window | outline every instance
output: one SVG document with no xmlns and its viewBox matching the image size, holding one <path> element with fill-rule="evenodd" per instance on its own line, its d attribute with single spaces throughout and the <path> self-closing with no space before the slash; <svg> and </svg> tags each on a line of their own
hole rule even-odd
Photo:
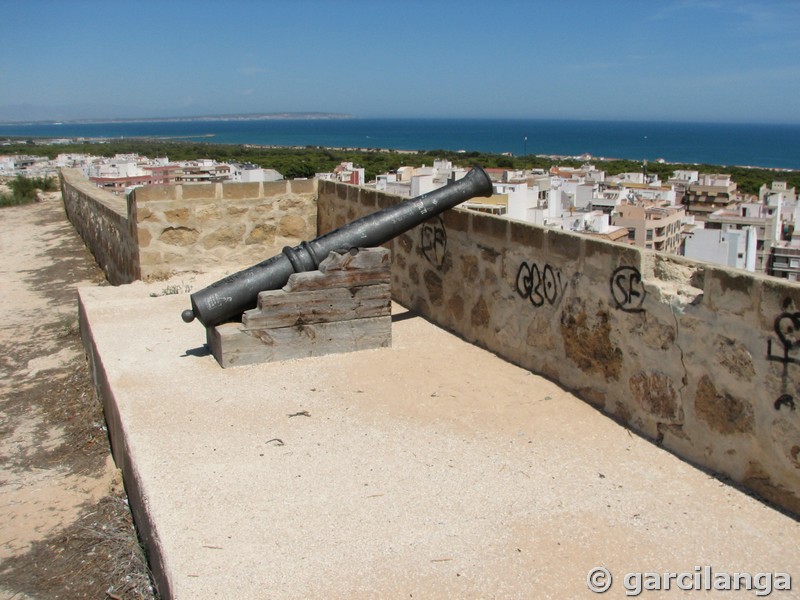
<svg viewBox="0 0 800 600">
<path fill-rule="evenodd" d="M 652 229 L 648 229 L 647 231 L 646 229 L 646 240 L 651 241 L 653 240 L 653 231 Z"/>
</svg>

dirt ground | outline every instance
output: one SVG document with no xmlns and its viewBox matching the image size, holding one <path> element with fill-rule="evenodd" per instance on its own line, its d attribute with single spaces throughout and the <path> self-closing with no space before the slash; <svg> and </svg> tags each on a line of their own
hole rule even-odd
<svg viewBox="0 0 800 600">
<path fill-rule="evenodd" d="M 102 409 L 93 390 L 78 330 L 76 287 L 87 285 L 106 285 L 103 276 L 65 215 L 59 192 L 44 194 L 36 204 L 0 209 L 0 279 L 3 318 L 0 324 L 0 555 L 0 600 L 75 598 L 154 599 L 144 555 L 136 536 L 121 479 L 111 457 Z"/>
</svg>

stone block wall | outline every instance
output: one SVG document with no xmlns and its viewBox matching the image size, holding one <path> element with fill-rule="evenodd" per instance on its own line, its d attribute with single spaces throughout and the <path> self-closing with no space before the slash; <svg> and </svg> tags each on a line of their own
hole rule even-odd
<svg viewBox="0 0 800 600">
<path fill-rule="evenodd" d="M 61 186 L 66 213 L 112 284 L 124 284 L 138 279 L 159 280 L 181 272 L 204 272 L 218 267 L 245 268 L 269 258 L 283 245 L 293 246 L 316 235 L 316 206 L 317 186 L 315 180 L 298 180 L 258 183 L 219 183 L 140 187 L 125 199 L 98 188 L 75 169 L 62 169 Z"/>
<path fill-rule="evenodd" d="M 292 180 L 274 182 L 189 184 L 169 186 L 149 186 L 136 189 L 132 194 L 132 218 L 135 222 L 141 269 L 141 279 L 148 280 L 164 278 L 176 273 L 190 271 L 205 271 L 221 265 L 239 265 L 243 268 L 270 258 L 275 247 L 297 244 L 301 240 L 316 237 L 316 180 Z"/>
<path fill-rule="evenodd" d="M 792 512 L 800 515 L 800 285 L 761 276 L 456 208 L 432 219 L 386 244 L 393 252 L 392 292 L 395 299 L 435 322 L 525 368 L 552 379 L 601 410 L 683 458 L 728 477 Z M 320 234 L 399 201 L 403 198 L 333 182 L 319 182 L 318 213 Z"/>
<path fill-rule="evenodd" d="M 129 205 L 126 200 L 99 188 L 87 180 L 78 169 L 62 169 L 60 176 L 61 189 L 66 215 L 94 256 L 97 263 L 104 272 L 107 280 L 114 285 L 129 283 L 140 277 L 139 264 L 135 229 L 128 217 Z"/>
</svg>

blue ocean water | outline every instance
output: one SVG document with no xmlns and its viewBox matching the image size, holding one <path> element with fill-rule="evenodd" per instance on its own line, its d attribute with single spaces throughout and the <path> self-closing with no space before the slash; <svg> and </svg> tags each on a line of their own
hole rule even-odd
<svg viewBox="0 0 800 600">
<path fill-rule="evenodd" d="M 309 146 L 429 150 L 442 149 L 500 153 L 509 152 L 515 155 L 536 154 L 575 156 L 586 154 L 598 157 L 722 165 L 743 165 L 800 170 L 800 125 L 551 120 L 491 119 L 353 119 L 204 120 L 200 121 L 153 121 L 75 124 L 0 124 L 0 136 L 114 138 L 151 137 L 212 143 L 287 146 Z"/>
</svg>

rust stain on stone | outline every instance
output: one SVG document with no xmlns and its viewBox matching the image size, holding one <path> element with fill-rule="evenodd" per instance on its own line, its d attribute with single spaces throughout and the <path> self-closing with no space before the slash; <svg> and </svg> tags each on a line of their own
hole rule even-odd
<svg viewBox="0 0 800 600">
<path fill-rule="evenodd" d="M 603 391 L 590 387 L 586 387 L 577 389 L 577 394 L 584 400 L 596 407 L 601 409 L 605 408 L 606 400 L 606 395 Z"/>
<path fill-rule="evenodd" d="M 280 236 L 303 238 L 306 232 L 306 223 L 304 219 L 297 215 L 287 215 L 280 220 L 278 232 Z"/>
<path fill-rule="evenodd" d="M 674 326 L 661 323 L 654 319 L 641 319 L 643 320 L 632 328 L 631 332 L 641 337 L 643 342 L 654 349 L 667 350 L 674 344 L 676 336 L 676 331 Z"/>
<path fill-rule="evenodd" d="M 753 418 L 753 410 L 749 403 L 734 397 L 726 393 L 719 393 L 708 375 L 704 375 L 698 384 L 695 400 L 695 409 L 698 417 L 708 425 L 712 430 L 722 434 L 751 433 L 754 427 Z"/>
<path fill-rule="evenodd" d="M 660 371 L 653 370 L 638 372 L 629 379 L 629 387 L 634 398 L 640 407 L 654 417 L 674 423 L 682 423 L 684 419 L 684 413 L 670 377 Z"/>
<path fill-rule="evenodd" d="M 464 313 L 464 303 L 462 297 L 459 295 L 454 295 L 447 303 L 448 312 L 449 312 L 455 322 L 459 322 L 463 319 Z"/>
<path fill-rule="evenodd" d="M 243 238 L 245 230 L 245 225 L 240 223 L 222 227 L 204 237 L 202 241 L 203 247 L 207 249 L 215 248 L 223 246 L 230 248 L 235 248 L 239 246 Z"/>
<path fill-rule="evenodd" d="M 627 405 L 619 401 L 618 400 L 615 404 L 613 412 L 620 420 L 627 424 L 631 422 L 632 416 L 630 409 Z"/>
<path fill-rule="evenodd" d="M 396 238 L 398 241 L 401 247 L 406 253 L 410 253 L 413 247 L 413 241 L 410 236 L 404 233 Z"/>
<path fill-rule="evenodd" d="M 418 271 L 417 266 L 413 264 L 409 266 L 408 273 L 410 281 L 415 285 L 419 285 L 419 275 Z"/>
<path fill-rule="evenodd" d="M 426 270 L 423 276 L 424 281 L 431 304 L 436 305 L 441 304 L 443 300 L 443 290 L 442 279 L 436 273 L 431 270 Z"/>
<path fill-rule="evenodd" d="M 791 491 L 780 485 L 773 482 L 767 472 L 761 464 L 756 461 L 750 461 L 747 470 L 744 475 L 742 482 L 745 486 L 753 490 L 763 497 L 787 509 L 800 516 L 800 498 Z"/>
<path fill-rule="evenodd" d="M 189 210 L 185 207 L 180 208 L 167 210 L 164 213 L 167 221 L 173 223 L 187 220 L 189 216 Z"/>
<path fill-rule="evenodd" d="M 476 281 L 479 274 L 478 261 L 477 257 L 470 255 L 461 256 L 461 270 L 463 279 L 465 282 L 472 283 Z"/>
<path fill-rule="evenodd" d="M 752 357 L 749 351 L 738 341 L 722 336 L 718 336 L 715 346 L 717 362 L 722 365 L 732 374 L 738 378 L 744 380 L 750 380 L 755 374 Z"/>
<path fill-rule="evenodd" d="M 623 354 L 622 350 L 611 343 L 609 318 L 608 311 L 598 310 L 591 322 L 588 317 L 585 308 L 580 301 L 576 301 L 562 313 L 560 325 L 566 356 L 576 363 L 581 370 L 587 373 L 598 373 L 603 375 L 607 381 L 611 379 L 618 380 L 622 364 Z M 580 306 L 575 310 L 575 305 Z"/>
<path fill-rule="evenodd" d="M 275 225 L 258 224 L 252 229 L 245 240 L 245 245 L 272 243 L 274 243 L 275 237 Z"/>
<path fill-rule="evenodd" d="M 485 326 L 488 324 L 490 316 L 487 303 L 481 296 L 471 311 L 471 322 L 473 326 Z"/>
<path fill-rule="evenodd" d="M 197 230 L 184 227 L 168 227 L 162 231 L 159 237 L 159 240 L 166 244 L 178 246 L 189 246 L 194 244 L 197 240 L 199 236 L 199 232 Z"/>
</svg>

